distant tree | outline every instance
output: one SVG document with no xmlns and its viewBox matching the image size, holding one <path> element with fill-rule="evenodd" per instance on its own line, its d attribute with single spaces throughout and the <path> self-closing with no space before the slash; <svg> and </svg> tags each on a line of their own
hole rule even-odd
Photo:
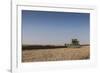
<svg viewBox="0 0 100 73">
<path fill-rule="evenodd" d="M 79 43 L 78 39 L 72 39 L 72 45 L 79 45 Z"/>
<path fill-rule="evenodd" d="M 64 46 L 67 47 L 67 44 L 65 42 Z"/>
</svg>

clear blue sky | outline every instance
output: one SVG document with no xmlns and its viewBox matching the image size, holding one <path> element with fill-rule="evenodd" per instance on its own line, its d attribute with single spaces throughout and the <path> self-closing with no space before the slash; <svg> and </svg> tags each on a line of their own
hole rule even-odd
<svg viewBox="0 0 100 73">
<path fill-rule="evenodd" d="M 22 10 L 22 44 L 30 44 L 30 45 L 32 44 L 37 45 L 35 44 L 40 45 L 49 45 L 47 44 L 54 45 L 64 45 L 64 43 L 70 43 L 71 41 L 71 39 L 76 38 L 80 41 L 81 44 L 89 44 L 90 38 L 90 14 L 88 13 L 79 13 L 63 12 L 56 12 L 40 11 L 34 11 L 26 10 Z"/>
</svg>

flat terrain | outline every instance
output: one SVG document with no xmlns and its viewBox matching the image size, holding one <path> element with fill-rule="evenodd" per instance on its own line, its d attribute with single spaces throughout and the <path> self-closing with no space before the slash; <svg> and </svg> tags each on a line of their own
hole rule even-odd
<svg viewBox="0 0 100 73">
<path fill-rule="evenodd" d="M 89 59 L 90 57 L 90 47 L 88 46 L 84 46 L 80 48 L 61 48 L 47 49 L 39 49 L 35 50 L 37 49 L 27 50 L 23 50 L 22 53 L 22 62 L 30 62 L 45 61 L 52 61 L 67 60 L 80 60 Z"/>
</svg>

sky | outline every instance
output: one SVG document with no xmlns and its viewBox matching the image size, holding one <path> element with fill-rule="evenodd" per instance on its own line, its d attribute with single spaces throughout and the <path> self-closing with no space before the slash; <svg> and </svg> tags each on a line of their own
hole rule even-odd
<svg viewBox="0 0 100 73">
<path fill-rule="evenodd" d="M 44 11 L 40 11 L 26 10 L 22 10 L 22 44 L 33 45 L 64 45 L 65 43 L 67 44 L 71 43 L 71 39 L 77 38 L 80 42 L 80 44 L 89 44 L 90 40 L 90 14 L 88 13 L 77 13 L 73 12 L 75 13 L 69 12 L 56 12 Z"/>
</svg>

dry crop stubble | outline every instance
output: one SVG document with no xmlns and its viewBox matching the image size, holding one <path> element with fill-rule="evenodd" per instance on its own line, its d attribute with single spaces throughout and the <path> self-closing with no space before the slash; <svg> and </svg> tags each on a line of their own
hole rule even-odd
<svg viewBox="0 0 100 73">
<path fill-rule="evenodd" d="M 85 60 L 90 58 L 90 47 L 88 46 L 84 46 L 80 48 L 62 48 L 48 49 L 41 49 L 35 50 L 37 49 L 27 50 L 23 50 L 22 53 L 22 62 L 30 62 L 45 61 L 52 61 L 67 60 Z"/>
</svg>

